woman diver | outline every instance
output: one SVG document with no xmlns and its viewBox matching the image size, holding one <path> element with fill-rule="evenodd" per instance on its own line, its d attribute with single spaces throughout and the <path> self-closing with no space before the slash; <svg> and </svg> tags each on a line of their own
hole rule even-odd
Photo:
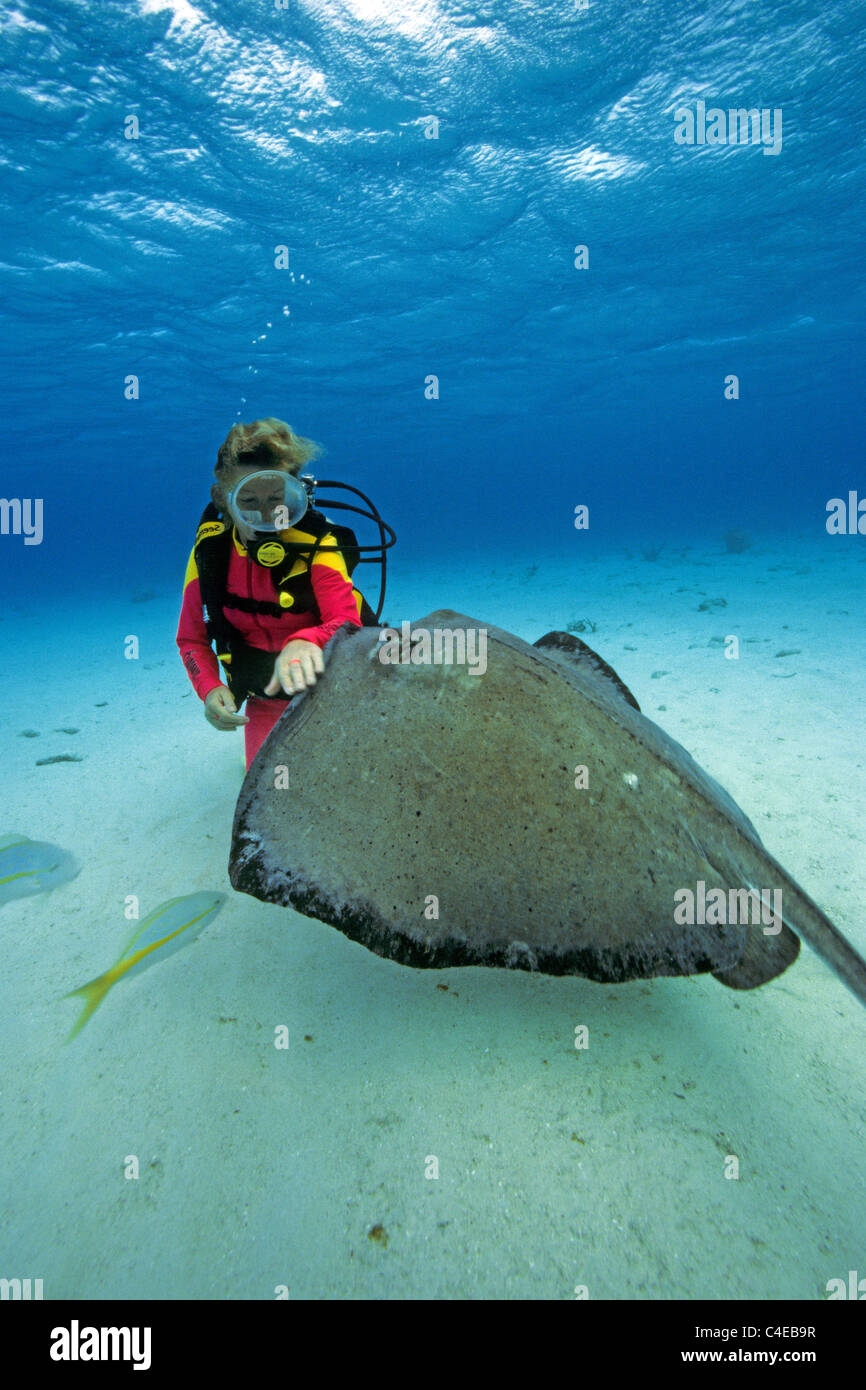
<svg viewBox="0 0 866 1390">
<path fill-rule="evenodd" d="M 270 417 L 233 426 L 218 452 L 209 507 L 202 516 L 186 572 L 176 644 L 195 691 L 204 702 L 205 718 L 218 730 L 229 731 L 244 725 L 246 768 L 294 695 L 315 683 L 324 670 L 322 650 L 341 625 L 373 625 L 379 620 L 349 578 L 361 550 L 381 550 L 382 584 L 379 613 L 384 592 L 384 529 L 394 536 L 367 500 L 372 512 L 360 512 L 380 523 L 380 547 L 359 547 L 350 528 L 335 525 L 312 506 L 315 479 L 300 470 L 322 452 L 319 444 L 298 435 L 283 421 Z M 347 510 L 361 511 L 345 503 L 329 503 Z M 238 713 L 246 700 L 246 714 Z"/>
</svg>

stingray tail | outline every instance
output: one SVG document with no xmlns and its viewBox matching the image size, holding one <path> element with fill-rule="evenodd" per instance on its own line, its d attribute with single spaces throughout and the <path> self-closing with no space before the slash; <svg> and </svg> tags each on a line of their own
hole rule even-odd
<svg viewBox="0 0 866 1390">
<path fill-rule="evenodd" d="M 799 952 L 798 936 L 802 937 L 862 1003 L 866 1006 L 866 961 L 811 898 L 766 850 L 761 851 L 763 874 L 766 875 L 766 860 L 772 864 L 776 883 L 781 885 L 781 930 L 766 934 L 761 926 L 752 926 L 748 933 L 746 949 L 739 963 L 730 969 L 712 973 L 720 982 L 734 989 L 753 988 L 778 975 L 795 960 Z M 760 897 L 762 892 L 756 885 L 757 872 L 744 872 L 735 859 L 725 865 L 725 876 Z"/>
</svg>

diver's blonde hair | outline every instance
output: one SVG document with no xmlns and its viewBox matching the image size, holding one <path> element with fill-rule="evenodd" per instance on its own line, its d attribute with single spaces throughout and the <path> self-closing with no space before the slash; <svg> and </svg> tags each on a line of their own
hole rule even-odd
<svg viewBox="0 0 866 1390">
<path fill-rule="evenodd" d="M 312 440 L 296 434 L 289 424 L 274 417 L 267 417 L 248 423 L 238 423 L 233 426 L 219 449 L 214 474 L 216 480 L 212 493 L 213 500 L 224 508 L 227 498 L 225 485 L 235 471 L 241 469 L 279 469 L 297 475 L 305 465 L 322 454 L 322 446 Z"/>
</svg>

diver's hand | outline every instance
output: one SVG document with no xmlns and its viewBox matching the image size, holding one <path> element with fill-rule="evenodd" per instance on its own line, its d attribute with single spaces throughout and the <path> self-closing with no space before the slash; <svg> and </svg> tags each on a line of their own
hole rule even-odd
<svg viewBox="0 0 866 1390">
<path fill-rule="evenodd" d="M 221 685 L 211 690 L 204 701 L 204 707 L 205 717 L 212 726 L 223 731 L 230 731 L 241 725 L 247 724 L 249 720 L 247 716 L 238 714 L 234 699 L 227 686 Z"/>
<path fill-rule="evenodd" d="M 291 639 L 282 650 L 276 660 L 273 675 L 264 692 L 267 696 L 277 694 L 281 689 L 289 696 L 316 683 L 316 673 L 324 674 L 324 662 L 321 649 L 317 644 L 303 639 Z"/>
</svg>

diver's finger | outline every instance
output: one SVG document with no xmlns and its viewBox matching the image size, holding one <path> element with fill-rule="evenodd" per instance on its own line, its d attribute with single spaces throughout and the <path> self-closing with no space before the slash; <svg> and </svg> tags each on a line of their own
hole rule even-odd
<svg viewBox="0 0 866 1390">
<path fill-rule="evenodd" d="M 287 668 L 285 663 L 278 661 L 272 679 L 272 683 L 277 694 L 281 688 L 284 694 L 291 696 L 295 693 L 295 689 L 292 677 L 291 668 Z M 270 686 L 266 689 L 266 693 L 270 693 Z"/>
<path fill-rule="evenodd" d="M 210 702 L 209 716 L 216 727 L 223 729 L 232 729 L 241 724 L 249 722 L 247 717 L 238 713 L 234 698 L 228 690 L 220 691 Z"/>
<path fill-rule="evenodd" d="M 324 662 L 321 648 L 315 645 L 315 649 L 310 654 L 314 668 L 319 673 L 324 673 Z"/>
<path fill-rule="evenodd" d="M 280 673 L 283 687 L 288 694 L 293 694 L 304 689 L 305 683 L 301 659 L 296 657 L 289 660 L 284 667 L 285 674 Z"/>
</svg>

